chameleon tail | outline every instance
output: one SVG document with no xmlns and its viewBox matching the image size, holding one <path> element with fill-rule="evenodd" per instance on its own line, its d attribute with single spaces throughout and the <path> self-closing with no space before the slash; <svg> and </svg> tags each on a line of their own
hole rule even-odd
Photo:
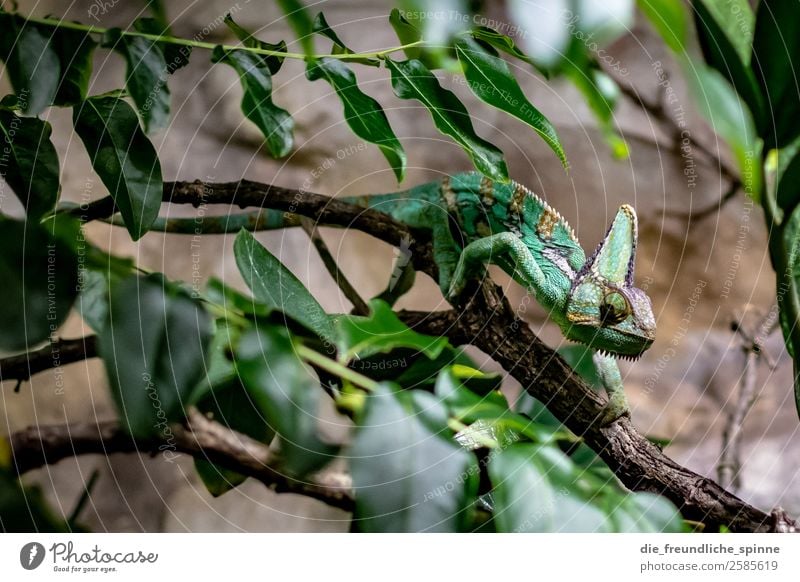
<svg viewBox="0 0 800 582">
<path fill-rule="evenodd" d="M 276 210 L 264 208 L 259 210 L 227 215 L 166 218 L 162 216 L 158 217 L 149 230 L 157 232 L 198 235 L 207 234 L 237 234 L 240 230 L 257 231 L 272 230 L 300 226 L 299 216 Z M 433 203 L 437 199 L 430 196 L 430 185 L 423 185 L 408 190 L 376 195 L 342 197 L 338 199 L 363 208 L 371 208 L 388 214 L 398 220 L 407 222 L 405 215 L 408 211 L 407 201 L 422 200 Z M 116 215 L 104 221 L 117 226 L 125 226 L 120 216 Z M 417 213 L 411 213 L 413 218 Z"/>
<path fill-rule="evenodd" d="M 241 230 L 256 231 L 271 230 L 299 226 L 299 217 L 279 211 L 267 209 L 261 209 L 257 211 L 226 215 L 211 216 L 201 215 L 194 217 L 184 217 L 170 218 L 159 216 L 150 227 L 149 231 L 169 233 L 198 235 L 209 234 L 236 234 Z M 118 214 L 104 221 L 115 226 L 124 226 L 124 222 Z"/>
<path fill-rule="evenodd" d="M 419 185 L 406 190 L 389 193 L 359 196 L 350 196 L 337 199 L 364 208 L 370 208 L 388 214 L 397 220 L 413 227 L 427 227 L 431 225 L 420 223 L 427 213 L 420 212 L 420 208 L 431 204 L 439 204 L 441 199 L 438 182 Z"/>
</svg>

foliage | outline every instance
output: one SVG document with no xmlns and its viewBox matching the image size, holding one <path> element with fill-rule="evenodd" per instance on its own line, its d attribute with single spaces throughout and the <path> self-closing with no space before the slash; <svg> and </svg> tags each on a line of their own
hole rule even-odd
<svg viewBox="0 0 800 582">
<path fill-rule="evenodd" d="M 418 102 L 439 130 L 457 143 L 479 171 L 499 181 L 509 180 L 503 153 L 476 132 L 466 106 L 437 73 L 444 70 L 461 75 L 478 99 L 528 125 L 567 167 L 567 156 L 553 125 L 523 92 L 513 71 L 532 69 L 547 77 L 565 76 L 583 92 L 615 154 L 624 155 L 627 149 L 613 127 L 617 87 L 599 67 L 598 52 L 580 38 L 591 33 L 606 43 L 620 34 L 632 16 L 632 2 L 622 2 L 622 13 L 592 13 L 588 7 L 558 25 L 561 52 L 544 54 L 492 29 L 416 17 L 422 3 L 406 1 L 387 18 L 402 45 L 378 52 L 358 53 L 349 48 L 321 13 L 312 18 L 298 0 L 280 0 L 303 52 L 289 53 L 285 40 L 263 41 L 226 16 L 225 23 L 240 42 L 233 47 L 174 37 L 157 1 L 151 18 L 140 18 L 128 29 L 106 30 L 73 22 L 0 12 L 0 53 L 15 93 L 0 103 L 0 128 L 12 154 L 1 175 L 25 207 L 25 221 L 0 217 L 4 252 L 0 266 L 8 297 L 0 309 L 0 349 L 22 350 L 48 340 L 64 322 L 73 304 L 96 333 L 117 411 L 125 429 L 138 438 L 164 437 L 192 405 L 222 425 L 279 449 L 285 473 L 299 480 L 340 458 L 347 461 L 352 472 L 356 499 L 353 528 L 362 531 L 674 531 L 681 528 L 678 512 L 667 500 L 623 489 L 600 458 L 530 399 L 513 409 L 500 389 L 501 376 L 480 371 L 468 355 L 445 339 L 411 331 L 383 300 L 372 300 L 369 315 L 327 314 L 298 278 L 248 232 L 238 234 L 232 253 L 251 297 L 212 280 L 202 291 L 138 269 L 133 261 L 105 253 L 87 241 L 71 207 L 60 203 L 59 163 L 49 124 L 37 117 L 50 106 L 72 107 L 73 125 L 133 241 L 142 238 L 156 221 L 165 195 L 161 163 L 149 136 L 170 125 L 170 77 L 203 50 L 211 63 L 233 68 L 242 86 L 242 114 L 262 131 L 266 153 L 283 159 L 293 152 L 294 121 L 287 105 L 273 101 L 273 80 L 288 57 L 305 60 L 307 81 L 325 80 L 339 100 L 345 121 L 358 137 L 378 146 L 399 182 L 406 176 L 407 156 L 381 104 L 361 90 L 353 66 L 381 67 L 398 98 Z M 0 529 L 61 529 L 65 526 L 45 512 L 22 516 L 9 510 L 26 491 L 15 482 L 0 488 Z M 125 87 L 100 95 L 87 94 L 94 51 L 110 51 L 126 61 Z M 195 460 L 198 474 L 212 495 L 221 495 L 246 479 L 203 458 Z M 354 424 L 350 444 L 343 448 L 327 440 L 317 419 L 323 407 L 335 408 Z M 755 78 L 766 98 L 788 100 L 772 69 L 768 67 L 744 76 L 749 88 Z M 649 3 L 648 14 L 662 16 L 659 31 L 681 13 L 668 1 Z M 553 22 L 531 18 L 518 1 L 508 4 L 533 35 Z M 784 126 L 759 136 L 781 146 L 798 133 Z M 777 200 L 786 211 L 797 206 L 798 194 L 784 184 Z M 673 50 L 685 47 L 683 27 L 667 39 Z M 332 43 L 329 54 L 315 54 L 315 37 Z M 591 379 L 586 357 L 577 354 L 576 369 Z M 708 29 L 711 40 L 724 38 L 725 30 Z M 795 176 L 798 164 L 792 162 L 785 176 Z M 465 3 L 449 2 L 462 11 Z"/>
<path fill-rule="evenodd" d="M 763 208 L 769 234 L 769 250 L 777 281 L 777 300 L 780 310 L 780 321 L 787 349 L 794 359 L 796 405 L 800 414 L 800 272 L 796 265 L 797 245 L 800 240 L 798 204 L 800 200 L 800 188 L 796 179 L 799 165 L 796 144 L 800 137 L 800 93 L 795 82 L 800 53 L 800 20 L 792 3 L 779 0 L 760 0 L 755 15 L 747 1 L 694 0 L 693 5 L 698 38 L 702 51 L 702 62 L 684 52 L 683 23 L 686 17 L 682 3 L 660 0 L 652 3 L 646 13 L 681 63 L 692 87 L 700 109 L 717 133 L 728 143 L 738 163 L 743 187 Z"/>
</svg>

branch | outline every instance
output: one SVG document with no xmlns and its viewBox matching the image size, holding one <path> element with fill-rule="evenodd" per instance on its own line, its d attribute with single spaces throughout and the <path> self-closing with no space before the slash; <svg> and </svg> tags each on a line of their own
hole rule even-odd
<svg viewBox="0 0 800 582">
<path fill-rule="evenodd" d="M 57 339 L 48 345 L 37 350 L 5 358 L 0 360 L 0 381 L 18 380 L 17 390 L 22 382 L 28 380 L 37 373 L 95 357 L 97 353 L 96 344 L 94 335 L 87 337 L 67 340 L 63 339 Z"/>
<path fill-rule="evenodd" d="M 628 488 L 662 494 L 673 501 L 687 518 L 703 522 L 712 528 L 723 524 L 735 531 L 769 531 L 774 528 L 790 530 L 796 525 L 782 514 L 768 515 L 744 502 L 712 481 L 672 461 L 635 429 L 628 418 L 622 418 L 608 426 L 599 426 L 605 403 L 557 354 L 543 343 L 515 313 L 507 301 L 485 284 L 468 305 L 458 305 L 458 311 L 436 312 L 401 312 L 403 318 L 421 332 L 447 336 L 456 344 L 474 344 L 492 357 L 520 382 L 526 391 L 544 403 L 555 416 L 597 452 Z M 243 180 L 230 183 L 178 182 L 165 184 L 165 201 L 174 203 L 213 204 L 265 207 L 307 216 L 322 224 L 356 228 L 397 247 L 404 238 L 412 238 L 412 261 L 416 269 L 436 279 L 437 273 L 428 234 L 424 231 L 416 231 L 377 211 L 361 208 L 320 195 Z M 84 220 L 109 216 L 114 212 L 113 203 L 107 198 L 91 204 L 81 210 Z"/>
<path fill-rule="evenodd" d="M 633 86 L 616 79 L 617 84 L 625 97 L 646 114 L 654 118 L 673 136 L 675 153 L 681 155 L 681 139 L 686 139 L 692 148 L 704 154 L 720 170 L 721 174 L 727 178 L 729 183 L 728 189 L 718 202 L 701 210 L 688 212 L 676 211 L 670 211 L 665 214 L 680 218 L 687 218 L 697 221 L 701 220 L 720 210 L 726 203 L 733 199 L 742 186 L 741 180 L 735 171 L 731 170 L 718 154 L 697 140 L 668 113 L 664 105 L 663 99 L 653 102 L 646 100 Z"/>
<path fill-rule="evenodd" d="M 599 454 L 621 481 L 631 490 L 647 491 L 665 496 L 675 503 L 687 519 L 703 522 L 712 531 L 724 524 L 733 531 L 750 532 L 774 531 L 778 521 L 790 529 L 797 525 L 783 515 L 779 521 L 776 513 L 769 515 L 749 505 L 711 480 L 675 463 L 635 429 L 629 418 L 624 417 L 608 426 L 599 426 L 605 403 L 564 361 L 559 355 L 543 344 L 524 322 L 517 319 L 511 306 L 495 291 L 483 295 L 476 295 L 470 305 L 458 311 L 438 312 L 400 312 L 402 319 L 420 333 L 446 333 L 454 343 L 470 343 L 484 351 L 520 382 L 527 392 L 545 404 L 555 416 Z"/>
<path fill-rule="evenodd" d="M 775 365 L 764 350 L 763 343 L 778 325 L 777 306 L 775 304 L 752 330 L 746 329 L 743 320 L 745 315 L 732 323 L 733 331 L 739 334 L 741 341 L 741 348 L 745 355 L 744 367 L 739 384 L 739 391 L 736 405 L 728 416 L 722 437 L 722 449 L 717 466 L 718 481 L 725 487 L 737 492 L 740 485 L 739 473 L 741 469 L 741 444 L 744 422 L 759 395 L 756 384 L 757 363 L 763 356 L 772 370 Z"/>
<path fill-rule="evenodd" d="M 705 208 L 698 210 L 685 211 L 675 210 L 665 210 L 663 214 L 682 219 L 689 219 L 695 222 L 700 221 L 720 211 L 724 205 L 735 197 L 741 187 L 741 183 L 737 181 L 731 181 L 727 192 L 715 203 L 710 204 Z"/>
<path fill-rule="evenodd" d="M 310 219 L 303 217 L 300 221 L 301 227 L 307 234 L 329 273 L 345 296 L 352 303 L 353 307 L 352 312 L 357 315 L 369 315 L 369 307 L 340 269 L 335 259 L 317 230 L 316 226 Z"/>
<path fill-rule="evenodd" d="M 636 106 L 644 112 L 658 121 L 662 126 L 666 126 L 671 134 L 677 138 L 675 145 L 677 151 L 680 147 L 680 137 L 684 130 L 667 111 L 662 100 L 652 102 L 647 100 L 631 85 L 617 80 L 617 84 L 625 97 Z M 732 182 L 740 182 L 737 174 L 729 168 L 719 155 L 694 138 L 690 133 L 685 136 L 692 147 L 705 155 L 708 159 L 717 164 L 722 174 Z"/>
<path fill-rule="evenodd" d="M 353 511 L 353 502 L 350 479 L 344 475 L 321 473 L 302 481 L 294 479 L 281 471 L 279 458 L 265 445 L 208 419 L 194 410 L 185 424 L 171 426 L 172 434 L 163 438 L 135 439 L 129 435 L 115 422 L 88 423 L 31 427 L 12 434 L 10 438 L 14 467 L 19 474 L 71 457 L 85 454 L 140 453 L 163 454 L 170 459 L 176 452 L 212 462 L 226 468 L 259 480 L 277 493 L 294 493 L 314 498 L 346 511 Z"/>
</svg>

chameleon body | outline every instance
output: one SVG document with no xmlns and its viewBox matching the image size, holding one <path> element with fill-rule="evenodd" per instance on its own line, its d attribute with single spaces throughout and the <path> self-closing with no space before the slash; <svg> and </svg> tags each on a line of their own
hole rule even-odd
<svg viewBox="0 0 800 582">
<path fill-rule="evenodd" d="M 486 264 L 496 264 L 534 295 L 568 339 L 585 344 L 596 351 L 593 360 L 609 396 L 606 422 L 629 412 L 615 358 L 638 358 L 652 343 L 655 336 L 655 322 L 650 301 L 644 291 L 634 286 L 633 278 L 637 240 L 637 218 L 634 209 L 626 204 L 620 207 L 604 238 L 588 258 L 571 228 L 558 212 L 521 184 L 495 182 L 477 173 L 462 173 L 396 193 L 343 198 L 347 202 L 381 211 L 414 228 L 430 230 L 432 236 L 434 257 L 438 267 L 440 289 L 452 301 L 460 294 L 468 279 L 484 277 Z M 291 227 L 298 223 L 291 215 L 263 209 L 259 213 L 225 218 L 226 224 L 208 223 L 209 232 L 228 232 L 229 224 L 250 229 Z M 163 224 L 177 230 L 182 222 L 191 220 L 196 233 L 199 225 L 191 219 L 174 219 Z"/>
<path fill-rule="evenodd" d="M 609 396 L 606 420 L 611 421 L 629 411 L 615 357 L 637 358 L 651 345 L 655 337 L 655 320 L 649 298 L 633 282 L 637 237 L 637 218 L 634 209 L 626 204 L 620 207 L 604 238 L 588 259 L 569 224 L 544 201 L 521 184 L 495 182 L 477 173 L 463 173 L 397 193 L 344 199 L 383 212 L 412 227 L 429 229 L 432 234 L 434 257 L 439 270 L 439 285 L 446 297 L 452 300 L 463 290 L 467 280 L 484 276 L 487 263 L 496 264 L 534 295 L 568 339 L 583 343 L 597 351 L 593 359 Z"/>
</svg>

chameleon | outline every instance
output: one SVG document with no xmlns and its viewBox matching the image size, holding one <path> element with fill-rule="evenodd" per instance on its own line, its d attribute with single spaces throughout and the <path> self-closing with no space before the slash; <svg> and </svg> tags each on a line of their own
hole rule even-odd
<svg viewBox="0 0 800 582">
<path fill-rule="evenodd" d="M 533 295 L 569 340 L 581 343 L 594 350 L 593 361 L 608 396 L 604 422 L 609 423 L 630 412 L 616 358 L 637 359 L 655 340 L 656 325 L 649 296 L 634 284 L 634 269 L 638 236 L 637 215 L 632 206 L 625 204 L 620 207 L 602 240 L 588 258 L 568 222 L 540 197 L 518 182 L 501 183 L 474 172 L 457 174 L 394 193 L 344 197 L 345 202 L 386 213 L 396 220 L 416 229 L 426 229 L 431 233 L 434 259 L 438 266 L 440 288 L 447 299 L 455 304 L 469 280 L 485 276 L 486 264 L 496 264 Z M 225 218 L 233 227 L 276 228 L 297 225 L 294 216 L 263 208 L 259 213 Z M 185 221 L 197 232 L 198 224 L 194 219 L 171 219 L 158 226 L 174 231 Z M 224 232 L 226 227 L 209 223 L 210 232 Z"/>
</svg>

